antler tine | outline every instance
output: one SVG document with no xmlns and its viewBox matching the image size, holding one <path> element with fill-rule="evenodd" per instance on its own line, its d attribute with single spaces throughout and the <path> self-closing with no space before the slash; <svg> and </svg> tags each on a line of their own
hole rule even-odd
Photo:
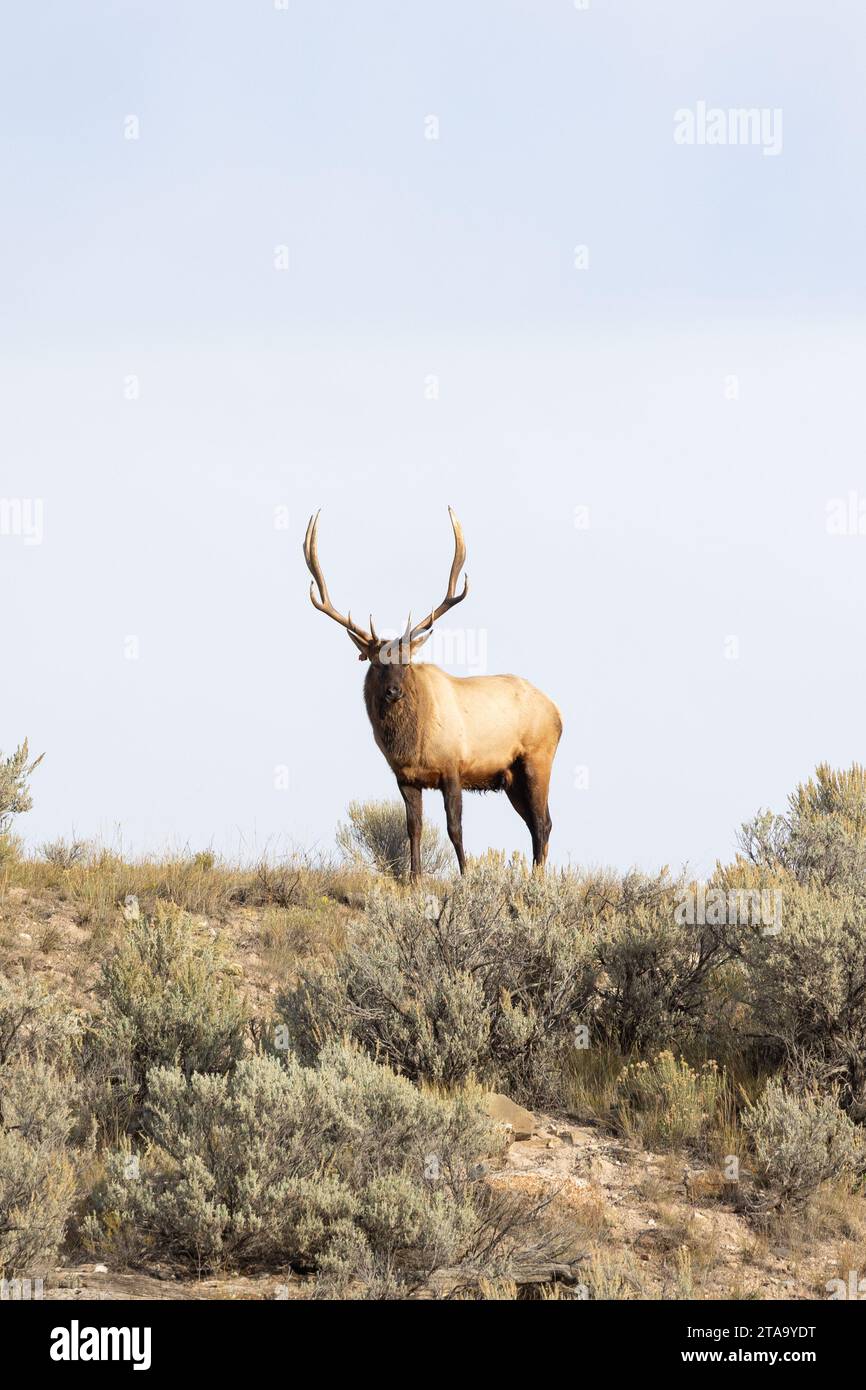
<svg viewBox="0 0 866 1390">
<path fill-rule="evenodd" d="M 318 557 L 317 536 L 317 528 L 320 511 L 317 511 L 309 520 L 304 542 L 304 555 L 306 563 L 318 588 L 321 601 L 323 605 L 330 606 L 330 601 L 328 591 Z"/>
<path fill-rule="evenodd" d="M 465 564 L 466 556 L 466 547 L 461 524 L 449 505 L 448 510 L 455 538 L 455 553 L 449 577 L 448 594 L 453 597 L 459 575 L 461 570 Z"/>
<path fill-rule="evenodd" d="M 374 640 L 374 636 L 352 622 L 351 613 L 345 618 L 332 604 L 318 557 L 317 531 L 319 514 L 318 510 L 309 520 L 303 547 L 306 564 L 312 575 L 314 583 L 310 585 L 310 598 L 316 608 L 346 628 L 356 645 L 361 649 Z M 319 597 L 314 593 L 317 587 Z"/>
<path fill-rule="evenodd" d="M 442 603 L 423 620 L 408 632 L 408 638 L 410 642 L 418 640 L 424 634 L 429 635 L 429 630 L 438 618 L 466 597 L 468 592 L 468 577 L 464 576 L 463 590 L 458 595 L 456 588 L 458 579 L 466 558 L 466 548 L 462 528 L 450 505 L 448 509 L 455 540 L 455 550 L 450 572 L 446 596 Z"/>
</svg>

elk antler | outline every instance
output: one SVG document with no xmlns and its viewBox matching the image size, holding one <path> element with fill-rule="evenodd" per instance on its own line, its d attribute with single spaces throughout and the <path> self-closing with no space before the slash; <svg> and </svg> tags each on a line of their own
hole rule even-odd
<svg viewBox="0 0 866 1390">
<path fill-rule="evenodd" d="M 458 595 L 456 588 L 460 572 L 466 561 L 466 548 L 462 528 L 450 505 L 448 509 L 455 539 L 455 550 L 451 568 L 446 596 L 442 603 L 421 622 L 412 627 L 408 625 L 402 640 L 411 643 L 420 643 L 428 638 L 434 622 L 447 611 L 465 598 L 468 592 L 468 578 L 464 576 L 463 590 Z"/>
<path fill-rule="evenodd" d="M 335 609 L 330 599 L 327 587 L 318 557 L 317 538 L 317 531 L 319 511 L 309 520 L 303 548 L 305 560 L 314 580 L 310 587 L 310 598 L 316 608 L 344 627 L 364 658 L 368 656 L 368 648 L 376 639 L 371 616 L 371 633 L 354 624 L 350 613 L 345 617 Z M 316 597 L 315 588 L 318 588 L 319 598 Z"/>
</svg>

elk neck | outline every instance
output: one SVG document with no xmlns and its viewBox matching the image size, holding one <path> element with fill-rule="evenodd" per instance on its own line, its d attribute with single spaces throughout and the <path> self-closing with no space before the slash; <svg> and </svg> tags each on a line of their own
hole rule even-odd
<svg viewBox="0 0 866 1390">
<path fill-rule="evenodd" d="M 423 683 L 416 668 L 410 666 L 406 671 L 403 686 L 403 698 L 394 703 L 388 703 L 380 692 L 379 672 L 371 666 L 365 678 L 364 693 L 366 707 L 376 740 L 392 767 L 406 766 L 416 763 L 419 751 L 423 696 Z"/>
</svg>

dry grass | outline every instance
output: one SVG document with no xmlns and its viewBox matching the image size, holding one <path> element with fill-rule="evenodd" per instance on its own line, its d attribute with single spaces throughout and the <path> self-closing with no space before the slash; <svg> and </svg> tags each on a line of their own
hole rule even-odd
<svg viewBox="0 0 866 1390">
<path fill-rule="evenodd" d="M 579 1193 L 570 1203 L 570 1217 L 574 1224 L 578 1238 L 582 1240 L 589 1238 L 599 1240 L 606 1232 L 611 1221 L 604 1195 L 594 1186 L 590 1186 Z"/>
<path fill-rule="evenodd" d="M 266 971 L 279 984 L 287 983 L 294 975 L 299 959 L 336 952 L 345 945 L 346 915 L 340 905 L 326 895 L 322 895 L 318 902 L 306 907 L 268 907 L 262 913 L 258 930 L 259 951 Z"/>
<path fill-rule="evenodd" d="M 19 858 L 6 861 L 0 869 L 0 903 L 16 888 L 25 889 L 30 895 L 46 897 L 73 910 L 81 924 L 112 923 L 128 898 L 136 898 L 142 911 L 151 911 L 158 902 L 170 902 L 190 913 L 212 919 L 225 919 L 237 906 L 309 906 L 312 901 L 325 897 L 348 906 L 360 906 L 373 877 L 364 871 L 323 862 L 315 865 L 298 857 L 275 861 L 265 858 L 249 868 L 218 860 L 208 852 L 185 856 L 168 856 L 158 859 L 125 860 L 112 851 L 102 849 L 67 867 L 38 859 Z"/>
<path fill-rule="evenodd" d="M 630 1249 L 604 1246 L 593 1251 L 582 1271 L 582 1278 L 589 1300 L 631 1300 L 647 1297 L 647 1288 L 645 1275 Z"/>
<path fill-rule="evenodd" d="M 852 1191 L 850 1183 L 841 1178 L 823 1183 L 804 1210 L 781 1215 L 767 1225 L 763 1238 L 764 1247 L 785 1254 L 795 1261 L 805 1261 L 818 1247 L 826 1251 L 813 1278 L 814 1297 L 825 1298 L 829 1296 L 826 1286 L 829 1280 L 842 1280 L 848 1289 L 852 1274 L 856 1275 L 855 1283 L 866 1278 L 866 1198 L 861 1191 Z"/>
<path fill-rule="evenodd" d="M 291 980 L 302 960 L 339 952 L 345 944 L 347 924 L 362 905 L 372 882 L 370 874 L 324 861 L 315 864 L 299 858 L 261 860 L 255 865 L 237 866 L 219 860 L 209 853 L 127 861 L 108 849 L 90 849 L 86 856 L 67 862 L 6 854 L 0 867 L 0 970 L 48 971 L 66 984 L 76 1004 L 95 1008 L 94 987 L 103 961 L 123 938 L 128 921 L 139 915 L 153 916 L 166 905 L 179 909 L 223 942 L 244 990 L 264 1006 L 265 997 Z"/>
<path fill-rule="evenodd" d="M 563 1095 L 564 1107 L 579 1123 L 608 1123 L 613 1109 L 618 1079 L 628 1059 L 607 1048 L 575 1049 L 568 1061 L 563 1082 Z"/>
<path fill-rule="evenodd" d="M 842 1178 L 825 1183 L 819 1188 L 807 1210 L 805 1219 L 812 1232 L 819 1238 L 843 1239 L 850 1242 L 861 1250 L 860 1258 L 866 1275 L 866 1195 L 861 1191 L 852 1191 L 850 1183 Z"/>
</svg>

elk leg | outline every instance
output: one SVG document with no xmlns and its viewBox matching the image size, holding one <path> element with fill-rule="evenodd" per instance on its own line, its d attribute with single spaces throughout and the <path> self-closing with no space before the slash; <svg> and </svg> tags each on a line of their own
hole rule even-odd
<svg viewBox="0 0 866 1390">
<path fill-rule="evenodd" d="M 537 863 L 536 850 L 536 837 L 532 815 L 526 794 L 525 781 L 521 767 L 516 764 L 513 770 L 513 781 L 506 791 L 510 803 L 526 824 L 532 837 L 533 851 L 533 862 Z"/>
<path fill-rule="evenodd" d="M 422 795 L 420 788 L 405 784 L 398 784 L 406 807 L 406 820 L 410 851 L 410 878 L 415 879 L 420 878 L 421 870 Z"/>
<path fill-rule="evenodd" d="M 526 766 L 526 774 L 529 804 L 533 814 L 535 829 L 533 836 L 534 863 L 538 867 L 543 867 L 547 860 L 549 841 L 552 828 L 552 822 L 549 811 L 548 797 L 550 778 L 550 765 L 546 763 L 539 765 L 530 762 Z"/>
<path fill-rule="evenodd" d="M 547 857 L 549 837 L 552 827 L 547 800 L 549 777 L 546 781 L 536 770 L 519 761 L 512 766 L 512 784 L 506 791 L 512 805 L 528 826 L 531 835 L 534 867 L 539 868 L 543 866 Z"/>
<path fill-rule="evenodd" d="M 462 790 L 459 782 L 450 781 L 443 784 L 442 791 L 445 808 L 447 829 L 448 835 L 455 850 L 461 875 L 465 873 L 465 857 L 462 838 Z"/>
</svg>

